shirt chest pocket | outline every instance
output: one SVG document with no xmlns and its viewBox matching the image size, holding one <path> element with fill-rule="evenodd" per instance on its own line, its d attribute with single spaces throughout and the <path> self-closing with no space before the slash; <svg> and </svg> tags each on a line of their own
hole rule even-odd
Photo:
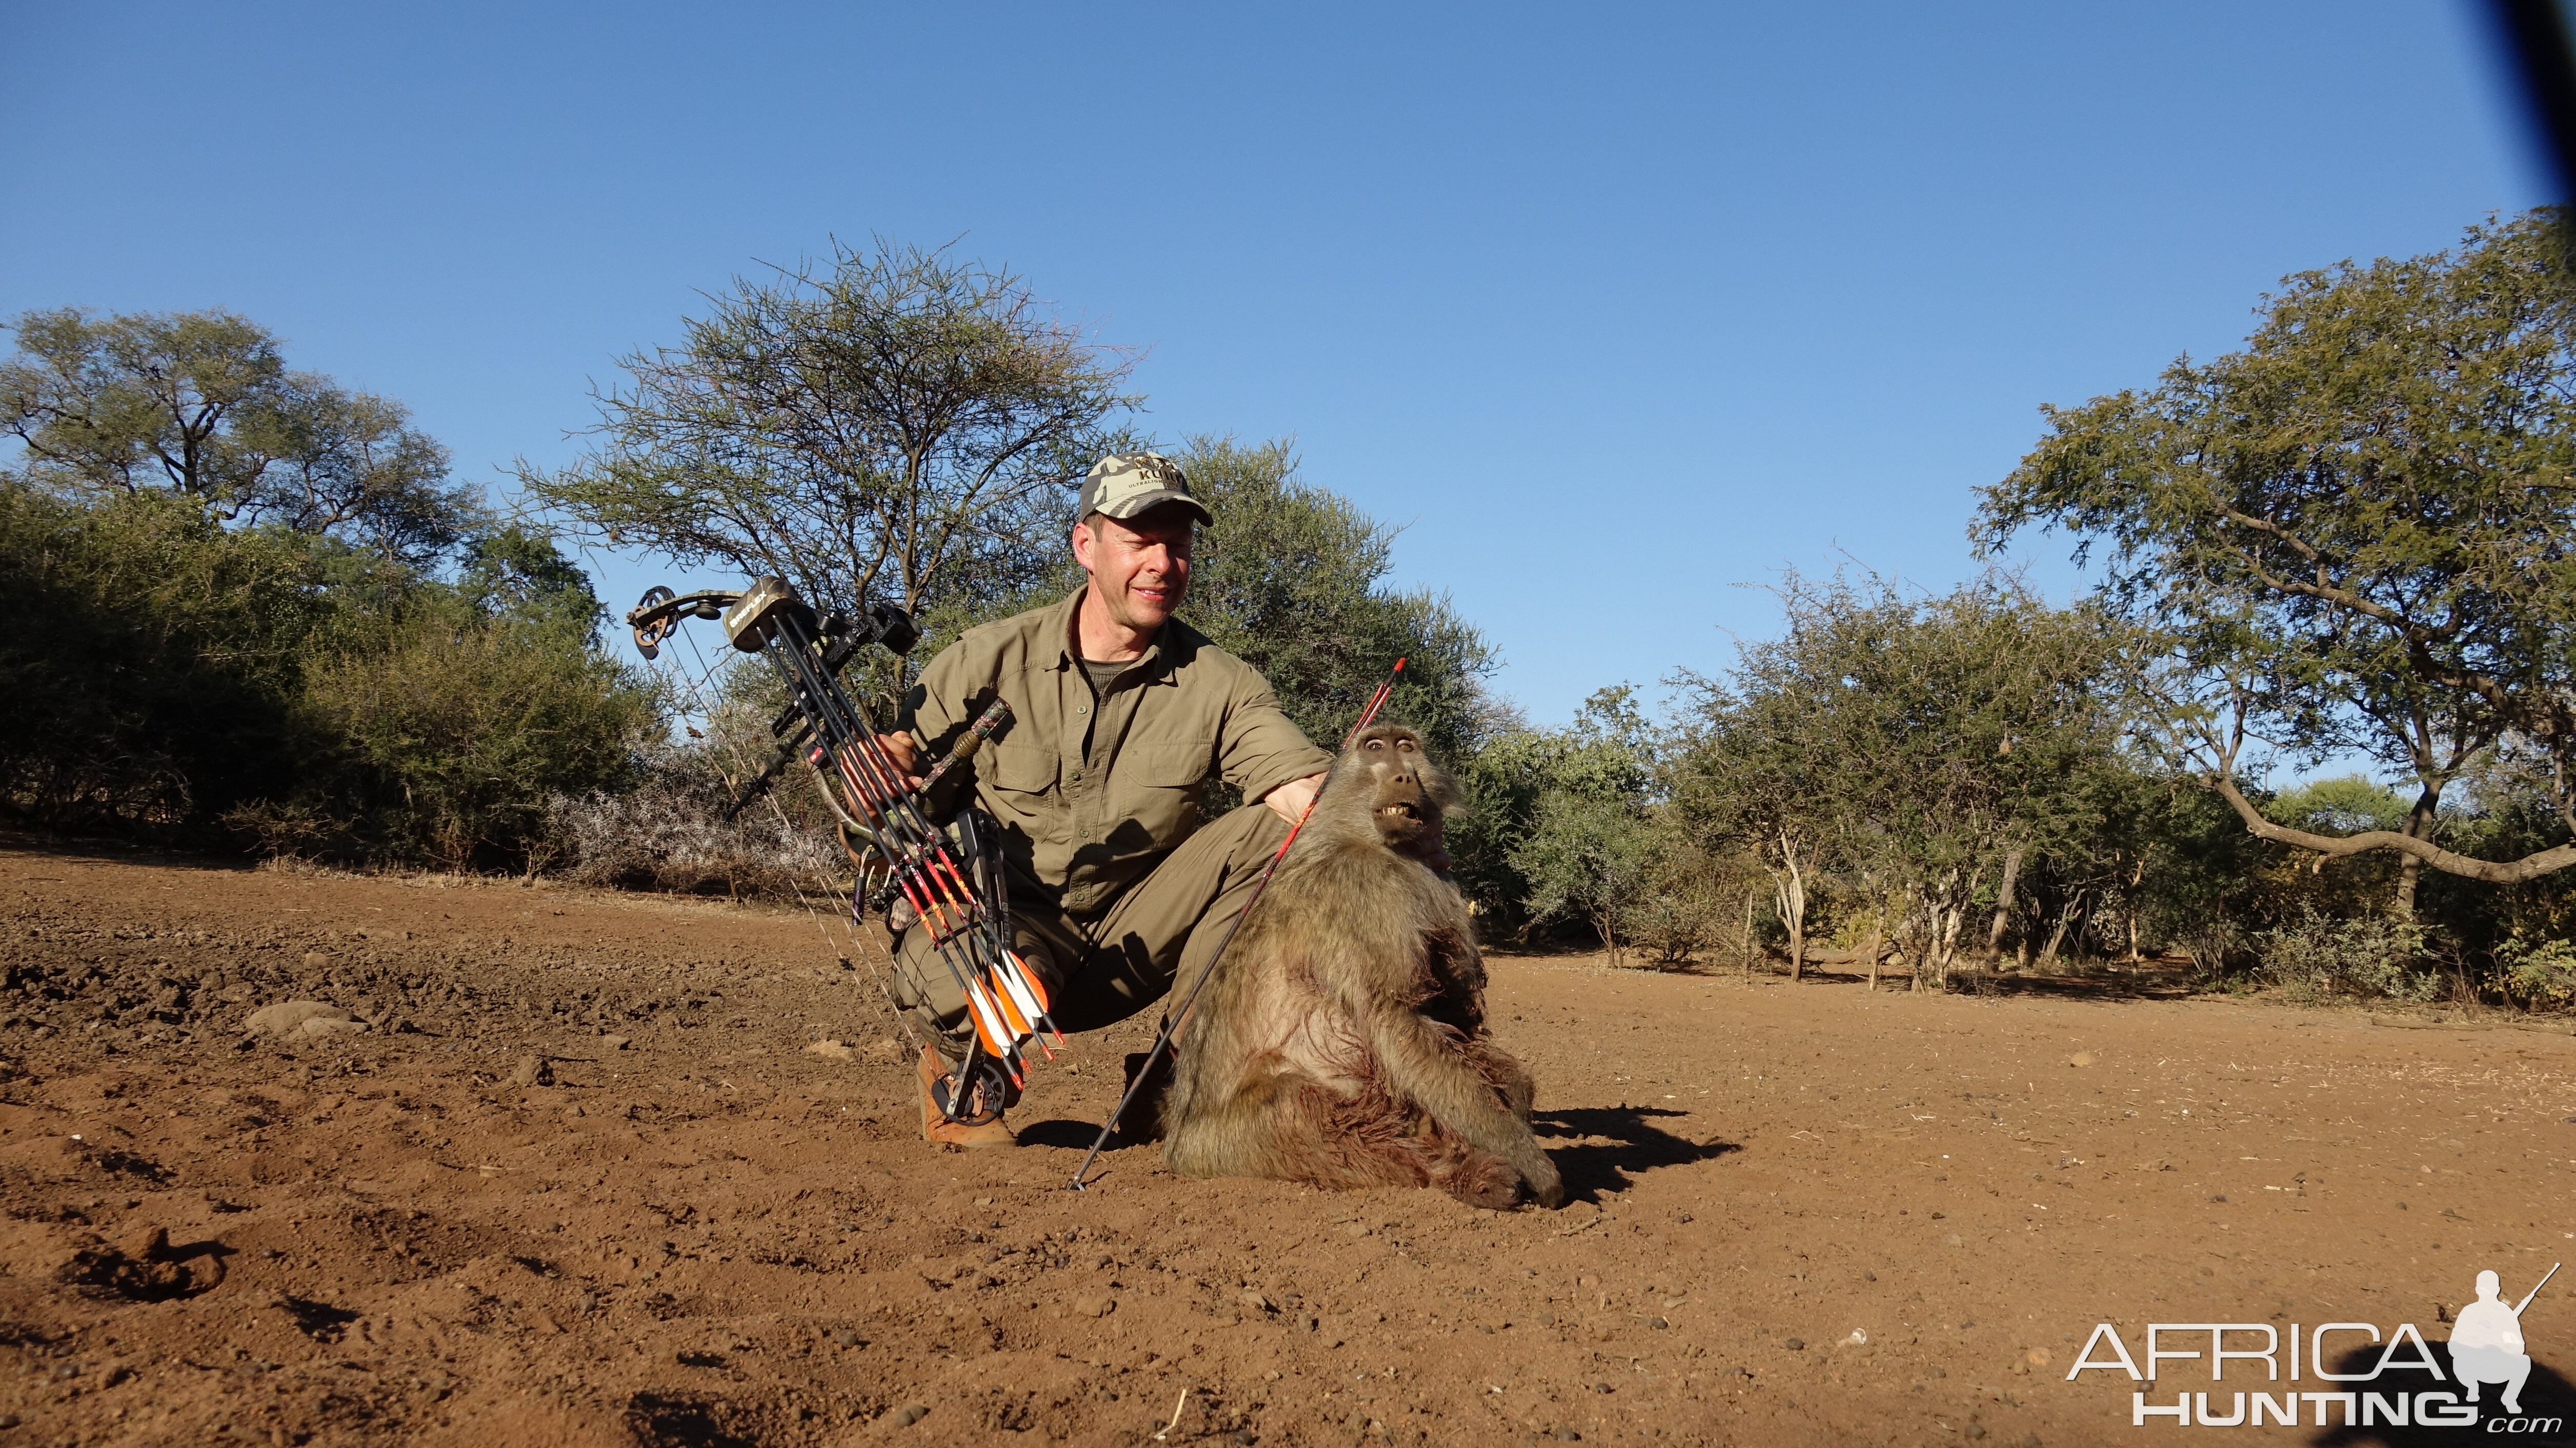
<svg viewBox="0 0 2576 1448">
<path fill-rule="evenodd" d="M 1042 807 L 1034 796 L 1053 794 L 1058 782 L 1059 761 L 1051 751 L 1023 746 L 997 744 L 989 746 L 985 757 L 979 764 L 979 772 L 993 789 L 1005 795 L 1020 797 L 1013 801 L 1025 808 Z"/>
<path fill-rule="evenodd" d="M 1121 751 L 1113 771 L 1113 807 L 1122 815 L 1137 822 L 1162 847 L 1174 846 L 1199 822 L 1198 797 L 1201 784 L 1212 771 L 1213 741 L 1199 740 L 1131 744 Z"/>
</svg>

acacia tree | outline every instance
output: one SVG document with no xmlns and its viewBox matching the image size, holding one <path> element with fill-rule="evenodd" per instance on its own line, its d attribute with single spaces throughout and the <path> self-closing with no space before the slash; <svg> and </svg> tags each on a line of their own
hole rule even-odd
<svg viewBox="0 0 2576 1448">
<path fill-rule="evenodd" d="M 1238 444 L 1229 437 L 1194 436 L 1174 455 L 1215 519 L 1199 536 L 1183 618 L 1260 671 L 1292 718 L 1311 738 L 1331 748 L 1399 657 L 1407 663 L 1386 715 L 1421 732 L 1437 760 L 1455 769 L 1493 732 L 1494 709 L 1482 685 L 1498 665 L 1493 648 L 1441 593 L 1387 588 L 1396 528 L 1370 517 L 1347 498 L 1302 478 L 1290 443 Z"/>
<path fill-rule="evenodd" d="M 1747 646 L 1728 679 L 1681 678 L 1698 696 L 1693 736 L 1681 768 L 1683 804 L 1710 838 L 1762 849 L 1781 883 L 1782 917 L 1792 930 L 1793 969 L 1803 935 L 1802 908 L 1822 870 L 1846 880 L 1871 921 L 1865 951 L 1874 985 L 1882 946 L 1893 938 L 1926 984 L 1939 984 L 1958 955 L 1973 911 L 1996 882 L 2019 874 L 2025 861 L 2071 854 L 2092 836 L 2097 808 L 2093 781 L 2114 759 L 2119 720 L 2101 690 L 2112 636 L 2095 614 L 2051 610 L 2010 577 L 1991 572 L 1943 597 L 1911 598 L 1886 579 L 1812 581 L 1791 573 L 1779 588 L 1789 627 L 1780 638 Z"/>
<path fill-rule="evenodd" d="M 1654 884 L 1662 848 L 1649 814 L 1656 773 L 1656 749 L 1652 730 L 1635 702 L 1633 686 L 1621 685 L 1598 690 L 1587 699 L 1568 730 L 1526 731 L 1484 765 L 1489 774 L 1516 766 L 1529 792 L 1522 823 L 1506 852 L 1507 863 L 1525 885 L 1523 934 L 1550 921 L 1580 916 L 1595 929 L 1614 968 L 1619 962 L 1621 922 Z"/>
<path fill-rule="evenodd" d="M 417 567 L 435 561 L 491 522 L 470 487 L 449 484 L 447 450 L 409 425 L 409 411 L 393 400 L 344 388 L 325 376 L 287 370 L 275 336 L 245 318 L 223 311 L 95 316 L 78 308 L 26 312 L 11 323 L 19 351 L 0 367 L 0 432 L 18 441 L 22 476 L 45 490 L 70 497 L 173 495 L 190 501 L 216 522 L 334 536 Z"/>
<path fill-rule="evenodd" d="M 1697 696 L 1692 718 L 1684 725 L 1675 770 L 1675 805 L 1703 839 L 1749 851 L 1771 878 L 1774 911 L 1786 932 L 1791 978 L 1802 981 L 1811 895 L 1822 871 L 1838 821 L 1832 794 L 1837 763 L 1834 750 L 1815 748 L 1803 725 L 1817 716 L 1823 700 L 1817 680 L 1794 669 L 1760 669 L 1749 651 L 1731 680 L 1716 680 L 1683 671 L 1673 682 Z"/>
<path fill-rule="evenodd" d="M 2446 850 L 2434 838 L 2444 788 L 2509 731 L 2531 742 L 2548 759 L 2560 823 L 2576 830 L 2576 556 L 2576 309 L 2552 214 L 2470 228 L 2456 251 L 2292 275 L 2243 349 L 2206 364 L 2177 360 L 2155 387 L 2045 411 L 2051 430 L 2010 476 L 1985 490 L 1971 536 L 1989 553 L 2031 524 L 2075 533 L 2079 561 L 2098 551 L 2108 568 L 2100 597 L 2113 613 L 2158 631 L 2159 646 L 2138 664 L 2140 694 L 2160 704 L 2173 757 L 2225 800 L 2253 835 L 2331 857 L 2383 849 L 2403 852 L 2393 908 L 2411 915 L 2422 866 L 2493 883 L 2523 882 L 2576 864 L 2576 845 L 2557 843 L 2505 861 Z M 2412 777 L 2415 794 L 2402 826 L 2330 835 L 2267 818 L 2238 782 L 2254 743 L 2310 759 L 2357 748 Z"/>
<path fill-rule="evenodd" d="M 597 393 L 596 443 L 572 466 L 550 473 L 520 464 L 522 485 L 591 535 L 613 544 L 647 546 L 689 567 L 714 560 L 741 574 L 778 573 L 816 601 L 885 596 L 918 614 L 1021 590 L 1059 566 L 1073 500 L 1066 482 L 1124 438 L 1105 424 L 1141 399 L 1120 390 L 1134 362 L 1048 311 L 1019 277 L 934 250 L 880 244 L 868 253 L 835 246 L 829 260 L 735 282 L 705 317 L 685 320 L 683 342 L 623 357 L 624 386 Z"/>
</svg>

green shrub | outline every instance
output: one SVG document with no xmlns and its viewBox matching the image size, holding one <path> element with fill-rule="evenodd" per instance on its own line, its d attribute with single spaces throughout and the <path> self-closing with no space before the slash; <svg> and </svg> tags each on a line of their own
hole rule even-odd
<svg viewBox="0 0 2576 1448">
<path fill-rule="evenodd" d="M 2511 939 L 2500 944 L 2495 953 L 2506 991 L 2535 1006 L 2563 1007 L 2576 1000 L 2576 944 L 2562 939 L 2539 941 Z"/>
<path fill-rule="evenodd" d="M 658 715 L 650 696 L 576 634 L 545 622 L 487 618 L 453 604 L 421 611 L 382 650 L 341 650 L 316 659 L 308 669 L 302 705 L 317 731 L 342 741 L 345 799 L 358 810 L 348 832 L 373 852 L 463 868 L 496 855 L 533 865 L 554 796 L 592 794 L 624 782 Z"/>
<path fill-rule="evenodd" d="M 1679 968 L 1725 939 L 1741 950 L 1746 896 L 1757 890 L 1765 899 L 1771 893 L 1756 861 L 1746 854 L 1714 855 L 1698 844 L 1667 810 L 1657 812 L 1645 827 L 1650 850 L 1647 868 L 1636 892 L 1618 907 L 1616 928 L 1660 967 Z"/>
<path fill-rule="evenodd" d="M 1509 852 L 1509 864 L 1530 884 L 1526 904 L 1532 924 L 1577 917 L 1594 926 L 1614 966 L 1619 962 L 1623 916 L 1644 891 L 1656 868 L 1659 842 L 1631 803 L 1615 798 L 1553 790 L 1541 798 L 1528 832 Z"/>
<path fill-rule="evenodd" d="M 2261 976 L 2302 998 L 2350 997 L 2421 1001 L 2430 999 L 2438 988 L 2440 978 L 2424 966 L 2425 932 L 2420 924 L 2377 913 L 2338 920 L 2305 906 L 2292 921 L 2263 933 L 2257 940 Z"/>
<path fill-rule="evenodd" d="M 84 506 L 55 499 L 17 481 L 0 478 L 0 580 L 13 614 L 0 636 L 0 676 L 9 679 L 15 716 L 0 736 L 0 809 L 38 827 L 181 838 L 244 800 L 278 792 L 296 778 L 299 740 L 289 709 L 302 641 L 331 605 L 316 594 L 319 572 L 310 541 L 278 532 L 225 532 L 191 503 L 148 494 Z"/>
<path fill-rule="evenodd" d="M 447 864 L 537 861 L 552 797 L 615 787 L 659 716 L 653 697 L 592 645 L 598 609 L 585 579 L 542 538 L 507 529 L 471 543 L 455 584 L 325 536 L 219 526 L 192 500 L 153 493 L 76 503 L 0 477 L 0 579 L 18 612 L 0 638 L 0 668 L 11 681 L 19 713 L 0 739 L 0 811 L 41 828 L 133 835 L 197 847 L 252 842 L 265 850 Z"/>
</svg>

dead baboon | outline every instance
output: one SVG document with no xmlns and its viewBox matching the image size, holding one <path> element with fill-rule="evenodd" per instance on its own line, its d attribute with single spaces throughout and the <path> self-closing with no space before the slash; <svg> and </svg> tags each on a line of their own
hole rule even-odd
<svg viewBox="0 0 2576 1448">
<path fill-rule="evenodd" d="M 1464 902 L 1428 861 L 1439 855 L 1443 810 L 1456 810 L 1463 798 L 1409 729 L 1379 725 L 1362 733 L 1333 765 L 1321 801 L 1182 1027 L 1175 1074 L 1163 1105 L 1166 1161 L 1183 1176 L 1267 1176 L 1336 1187 L 1434 1185 L 1474 1205 L 1505 1209 L 1526 1195 L 1549 1208 L 1562 1204 L 1563 1183 L 1527 1125 L 1534 1087 L 1522 1065 L 1492 1044 L 1484 1027 L 1484 972 Z"/>
</svg>

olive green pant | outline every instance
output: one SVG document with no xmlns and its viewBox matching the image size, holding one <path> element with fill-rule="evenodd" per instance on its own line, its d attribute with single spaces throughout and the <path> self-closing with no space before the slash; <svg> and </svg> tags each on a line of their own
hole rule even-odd
<svg viewBox="0 0 2576 1448">
<path fill-rule="evenodd" d="M 1067 1033 L 1096 1029 L 1126 1019 L 1168 994 L 1176 980 L 1194 981 L 1225 937 L 1287 831 L 1287 824 L 1266 805 L 1248 804 L 1201 828 L 1097 916 L 1075 915 L 1015 894 L 1010 906 L 1015 947 L 1049 990 L 1053 1021 Z M 929 931 L 916 921 L 896 941 L 895 1000 L 951 1060 L 963 1059 L 972 1034 L 958 977 L 931 943 Z"/>
</svg>

